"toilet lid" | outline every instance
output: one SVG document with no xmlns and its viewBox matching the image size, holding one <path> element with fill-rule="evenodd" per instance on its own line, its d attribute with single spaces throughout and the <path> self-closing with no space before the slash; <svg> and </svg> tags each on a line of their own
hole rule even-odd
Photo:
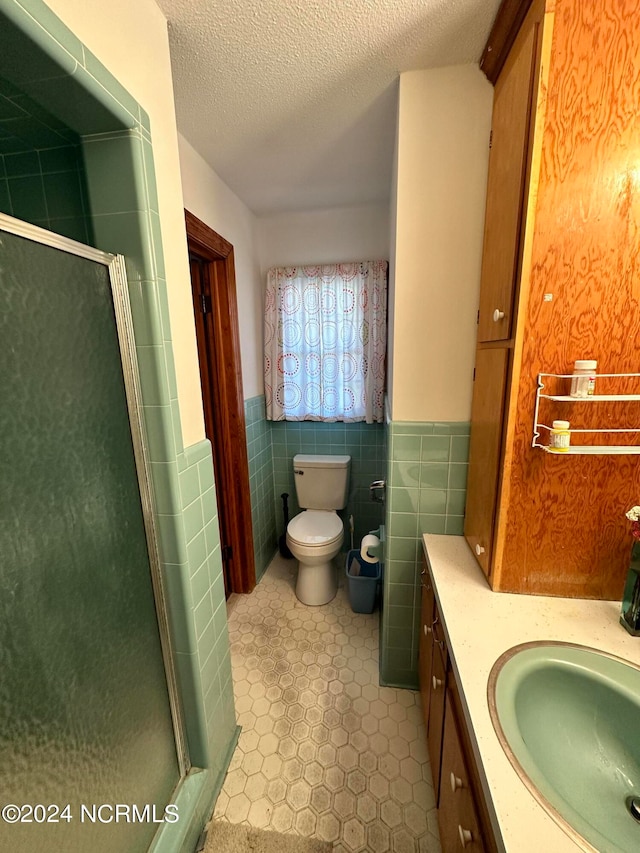
<svg viewBox="0 0 640 853">
<path fill-rule="evenodd" d="M 301 544 L 308 545 L 321 545 L 329 543 L 339 537 L 343 532 L 343 523 L 335 512 L 319 510 L 306 510 L 294 517 L 290 522 L 287 528 L 287 532 L 291 539 Z"/>
</svg>

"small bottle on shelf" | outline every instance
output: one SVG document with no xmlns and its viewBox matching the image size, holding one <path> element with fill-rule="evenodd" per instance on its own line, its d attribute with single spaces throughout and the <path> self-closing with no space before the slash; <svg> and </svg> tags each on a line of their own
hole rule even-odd
<svg viewBox="0 0 640 853">
<path fill-rule="evenodd" d="M 554 420 L 550 432 L 550 438 L 549 447 L 556 452 L 568 452 L 570 445 L 570 423 L 565 420 Z"/>
<path fill-rule="evenodd" d="M 595 385 L 597 364 L 597 360 L 575 360 L 571 383 L 570 396 L 578 398 L 583 398 L 594 395 L 595 391 Z"/>
</svg>

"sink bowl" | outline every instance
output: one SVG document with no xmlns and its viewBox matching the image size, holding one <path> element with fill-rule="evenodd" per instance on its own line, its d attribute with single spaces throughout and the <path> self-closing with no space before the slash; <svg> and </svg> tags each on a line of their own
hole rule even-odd
<svg viewBox="0 0 640 853">
<path fill-rule="evenodd" d="M 536 642 L 513 647 L 496 661 L 490 675 L 488 689 L 489 710 L 496 733 L 510 761 L 531 793 L 553 818 L 584 849 L 610 853 L 637 853 L 640 849 L 640 668 L 623 660 L 583 646 L 551 642 Z"/>
</svg>

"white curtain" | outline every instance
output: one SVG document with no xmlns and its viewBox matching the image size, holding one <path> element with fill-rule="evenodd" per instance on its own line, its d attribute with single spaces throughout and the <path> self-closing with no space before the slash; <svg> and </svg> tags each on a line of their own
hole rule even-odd
<svg viewBox="0 0 640 853">
<path fill-rule="evenodd" d="M 317 266 L 273 268 L 268 272 L 265 311 L 265 389 L 267 418 L 271 420 L 346 422 L 382 422 L 385 378 L 387 261 L 371 261 Z"/>
</svg>

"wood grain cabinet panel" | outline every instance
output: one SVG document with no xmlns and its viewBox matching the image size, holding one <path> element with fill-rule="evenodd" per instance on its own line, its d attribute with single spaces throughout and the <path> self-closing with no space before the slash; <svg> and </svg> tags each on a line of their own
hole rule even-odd
<svg viewBox="0 0 640 853">
<path fill-rule="evenodd" d="M 480 826 L 471 785 L 470 775 L 462 748 L 462 740 L 458 727 L 454 703 L 448 691 L 444 724 L 441 770 L 441 786 L 438 813 L 438 821 L 443 853 L 451 853 L 464 850 L 470 853 L 483 853 L 486 849 Z"/>
<path fill-rule="evenodd" d="M 425 564 L 423 579 L 423 625 L 425 612 L 432 615 L 430 638 L 430 671 L 421 669 L 421 691 L 428 686 L 430 695 L 427 704 L 427 743 L 435 794 L 443 853 L 464 850 L 497 853 L 497 848 L 483 791 L 479 769 L 475 761 L 471 736 L 464 722 L 464 714 L 453 668 L 450 664 L 451 657 L 428 569 Z"/>
<path fill-rule="evenodd" d="M 495 515 L 501 460 L 504 409 L 508 368 L 509 350 L 505 348 L 478 349 L 476 360 L 472 410 L 472 427 L 469 454 L 469 471 L 467 491 L 465 522 L 465 535 L 486 575 L 490 573 Z"/>
<path fill-rule="evenodd" d="M 478 341 L 483 342 L 509 339 L 511 332 L 514 294 L 527 160 L 527 153 L 537 40 L 537 23 L 528 26 L 515 43 L 495 87 L 488 179 L 478 332 Z"/>
<path fill-rule="evenodd" d="M 637 373 L 640 332 L 640 196 L 637 173 L 640 160 L 640 52 L 628 46 L 640 43 L 640 0 L 533 0 L 497 78 L 485 232 L 465 533 L 472 547 L 484 547 L 478 559 L 494 590 L 581 598 L 621 599 L 628 564 L 629 534 L 625 511 L 636 502 L 640 486 L 640 456 L 552 455 L 531 446 L 537 374 L 568 374 L 577 359 L 596 359 L 601 374 Z M 498 405 L 491 389 L 482 391 L 491 349 L 506 349 L 506 392 L 501 426 L 487 427 L 489 409 Z M 620 414 L 615 404 L 590 407 L 589 429 L 614 429 Z M 584 411 L 559 404 L 546 410 L 549 418 L 569 419 L 574 429 L 583 427 Z M 498 433 L 502 441 L 495 466 L 495 450 Z M 636 409 L 627 409 L 628 419 L 637 420 Z M 506 315 L 493 321 L 495 309 Z"/>
</svg>

